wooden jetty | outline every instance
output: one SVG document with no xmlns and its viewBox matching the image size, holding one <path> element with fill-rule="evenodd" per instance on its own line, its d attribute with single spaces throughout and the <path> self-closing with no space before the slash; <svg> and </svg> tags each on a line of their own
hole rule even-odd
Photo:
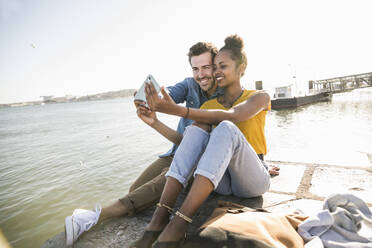
<svg viewBox="0 0 372 248">
<path fill-rule="evenodd" d="M 322 101 L 328 101 L 332 99 L 332 94 L 348 91 L 359 88 L 370 87 L 372 86 L 372 72 L 366 73 L 332 78 L 328 79 L 316 80 L 309 80 L 309 89 L 310 95 L 302 96 L 292 96 L 291 91 L 291 86 L 287 86 L 281 87 L 276 88 L 276 92 L 273 99 L 271 101 L 272 109 L 277 110 L 283 109 L 294 108 L 304 105 Z M 256 81 L 256 87 L 262 85 L 261 81 Z"/>
</svg>

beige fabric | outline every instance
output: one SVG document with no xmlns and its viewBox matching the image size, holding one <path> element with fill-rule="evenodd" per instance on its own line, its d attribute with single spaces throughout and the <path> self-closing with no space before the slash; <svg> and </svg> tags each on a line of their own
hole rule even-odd
<svg viewBox="0 0 372 248">
<path fill-rule="evenodd" d="M 308 218 L 305 216 L 290 214 L 270 213 L 262 209 L 256 210 L 234 204 L 229 204 L 232 206 L 226 206 L 226 203 L 215 210 L 210 219 L 201 227 L 204 228 L 208 227 L 219 228 L 231 232 L 241 234 L 254 239 L 260 240 L 271 246 L 280 248 L 285 247 L 295 248 L 298 247 L 304 247 L 304 243 L 303 240 L 296 231 L 298 225 Z"/>
</svg>

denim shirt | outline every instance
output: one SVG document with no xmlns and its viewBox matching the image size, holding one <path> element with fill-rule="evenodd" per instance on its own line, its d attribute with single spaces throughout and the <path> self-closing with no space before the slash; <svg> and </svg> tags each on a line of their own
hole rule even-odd
<svg viewBox="0 0 372 248">
<path fill-rule="evenodd" d="M 214 98 L 218 96 L 223 94 L 223 90 L 218 87 L 214 94 L 208 99 L 198 84 L 194 79 L 195 78 L 189 77 L 191 78 L 186 78 L 181 82 L 177 83 L 176 85 L 167 87 L 169 94 L 176 104 L 183 103 L 186 101 L 186 107 L 195 108 L 199 108 L 206 101 Z M 177 128 L 177 132 L 183 134 L 186 127 L 190 125 L 194 121 L 182 117 L 179 122 Z M 158 157 L 164 157 L 174 155 L 179 145 L 173 144 L 172 148 L 167 152 Z"/>
</svg>

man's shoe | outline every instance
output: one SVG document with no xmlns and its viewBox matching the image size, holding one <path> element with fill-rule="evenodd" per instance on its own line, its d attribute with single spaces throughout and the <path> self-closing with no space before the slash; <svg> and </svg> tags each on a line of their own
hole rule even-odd
<svg viewBox="0 0 372 248">
<path fill-rule="evenodd" d="M 65 223 L 66 245 L 68 246 L 72 246 L 73 244 L 78 238 L 82 233 L 88 230 L 92 227 L 97 224 L 101 212 L 101 208 L 99 204 L 98 205 L 97 203 L 95 212 L 90 210 L 79 209 L 75 209 L 72 215 L 73 216 L 67 216 L 65 219 Z"/>
</svg>

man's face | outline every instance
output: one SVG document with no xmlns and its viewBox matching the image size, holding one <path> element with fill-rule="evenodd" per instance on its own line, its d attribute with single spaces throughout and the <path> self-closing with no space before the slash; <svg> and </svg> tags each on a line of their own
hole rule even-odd
<svg viewBox="0 0 372 248">
<path fill-rule="evenodd" d="M 210 52 L 206 52 L 202 54 L 197 56 L 192 56 L 190 61 L 193 73 L 193 76 L 196 82 L 198 83 L 202 90 L 208 93 L 212 93 L 214 92 L 210 92 L 215 90 L 215 84 L 213 74 L 213 64 L 212 57 Z"/>
</svg>

